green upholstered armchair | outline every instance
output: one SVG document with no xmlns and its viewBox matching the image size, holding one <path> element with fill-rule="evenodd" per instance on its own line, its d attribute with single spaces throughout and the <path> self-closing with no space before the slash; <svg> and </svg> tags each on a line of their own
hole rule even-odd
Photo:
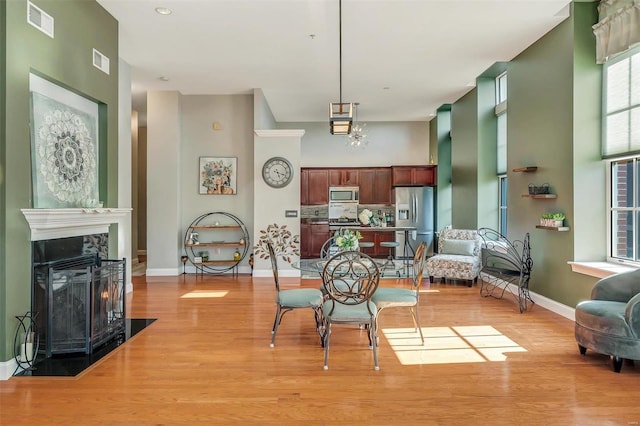
<svg viewBox="0 0 640 426">
<path fill-rule="evenodd" d="M 610 276 L 602 279 L 597 282 L 591 292 L 591 300 L 581 302 L 576 306 L 575 317 L 575 337 L 579 346 L 580 354 L 585 355 L 587 349 L 610 356 L 613 370 L 619 373 L 624 359 L 635 360 L 640 360 L 640 269 Z"/>
</svg>

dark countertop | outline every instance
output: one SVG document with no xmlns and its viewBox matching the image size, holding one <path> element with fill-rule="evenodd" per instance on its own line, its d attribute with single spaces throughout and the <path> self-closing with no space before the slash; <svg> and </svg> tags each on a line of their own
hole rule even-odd
<svg viewBox="0 0 640 426">
<path fill-rule="evenodd" d="M 407 231 L 416 230 L 416 227 L 406 226 L 389 226 L 385 227 L 377 226 L 347 225 L 343 226 L 339 225 L 335 225 L 335 227 L 340 228 L 357 230 L 366 231 L 386 231 L 390 232 L 395 231 Z"/>
</svg>

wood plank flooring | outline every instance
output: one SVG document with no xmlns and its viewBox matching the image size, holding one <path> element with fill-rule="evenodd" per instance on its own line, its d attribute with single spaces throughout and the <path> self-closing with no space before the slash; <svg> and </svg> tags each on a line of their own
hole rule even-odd
<svg viewBox="0 0 640 426">
<path fill-rule="evenodd" d="M 640 368 L 625 362 L 621 374 L 612 373 L 606 357 L 588 352 L 586 357 L 580 356 L 573 335 L 573 322 L 537 306 L 521 315 L 514 300 L 482 298 L 477 285 L 425 284 L 420 313 L 427 340 L 422 349 L 412 328 L 411 317 L 406 309 L 385 309 L 380 319 L 380 371 L 375 371 L 365 332 L 353 326 L 334 326 L 328 370 L 323 370 L 323 352 L 313 326 L 312 311 L 288 312 L 280 328 L 274 349 L 269 347 L 274 312 L 274 287 L 271 279 L 242 276 L 238 278 L 188 275 L 176 277 L 134 277 L 134 292 L 128 296 L 130 318 L 159 318 L 156 322 L 78 377 L 64 378 L 16 377 L 0 383 L 0 424 L 107 424 L 111 425 L 200 424 L 335 425 L 637 425 L 640 420 Z M 320 281 L 283 278 L 284 288 L 317 287 Z M 403 280 L 383 280 L 381 285 L 404 285 Z"/>
</svg>

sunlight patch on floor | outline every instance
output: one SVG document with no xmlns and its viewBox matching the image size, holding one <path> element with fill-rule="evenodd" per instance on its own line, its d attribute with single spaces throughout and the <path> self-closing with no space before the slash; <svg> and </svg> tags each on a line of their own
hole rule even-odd
<svg viewBox="0 0 640 426">
<path fill-rule="evenodd" d="M 228 294 L 228 290 L 194 290 L 184 294 L 180 298 L 220 298 L 224 297 Z"/>
<path fill-rule="evenodd" d="M 491 326 L 460 326 L 456 327 L 422 327 L 425 342 L 422 346 L 419 333 L 413 328 L 392 328 L 382 329 L 383 333 L 401 364 L 406 365 L 464 363 L 493 361 L 505 361 L 509 352 L 526 352 L 527 350 Z"/>
</svg>

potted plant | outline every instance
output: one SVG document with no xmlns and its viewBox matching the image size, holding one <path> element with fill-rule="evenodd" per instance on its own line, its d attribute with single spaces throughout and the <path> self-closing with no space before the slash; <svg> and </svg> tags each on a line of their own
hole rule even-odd
<svg viewBox="0 0 640 426">
<path fill-rule="evenodd" d="M 554 227 L 562 227 L 564 222 L 565 216 L 566 218 L 565 214 L 561 213 L 554 213 L 552 218 L 554 222 Z"/>
<path fill-rule="evenodd" d="M 267 230 L 260 230 L 260 236 L 257 244 L 253 247 L 256 255 L 263 259 L 269 259 L 267 245 L 270 241 L 274 249 L 275 254 L 288 263 L 292 263 L 292 256 L 300 256 L 299 246 L 300 240 L 300 235 L 294 235 L 287 229 L 287 225 L 278 226 L 276 223 L 268 225 Z"/>
<path fill-rule="evenodd" d="M 542 226 L 553 227 L 559 227 L 563 226 L 564 220 L 566 215 L 562 213 L 546 213 L 541 216 L 540 223 Z"/>
</svg>

